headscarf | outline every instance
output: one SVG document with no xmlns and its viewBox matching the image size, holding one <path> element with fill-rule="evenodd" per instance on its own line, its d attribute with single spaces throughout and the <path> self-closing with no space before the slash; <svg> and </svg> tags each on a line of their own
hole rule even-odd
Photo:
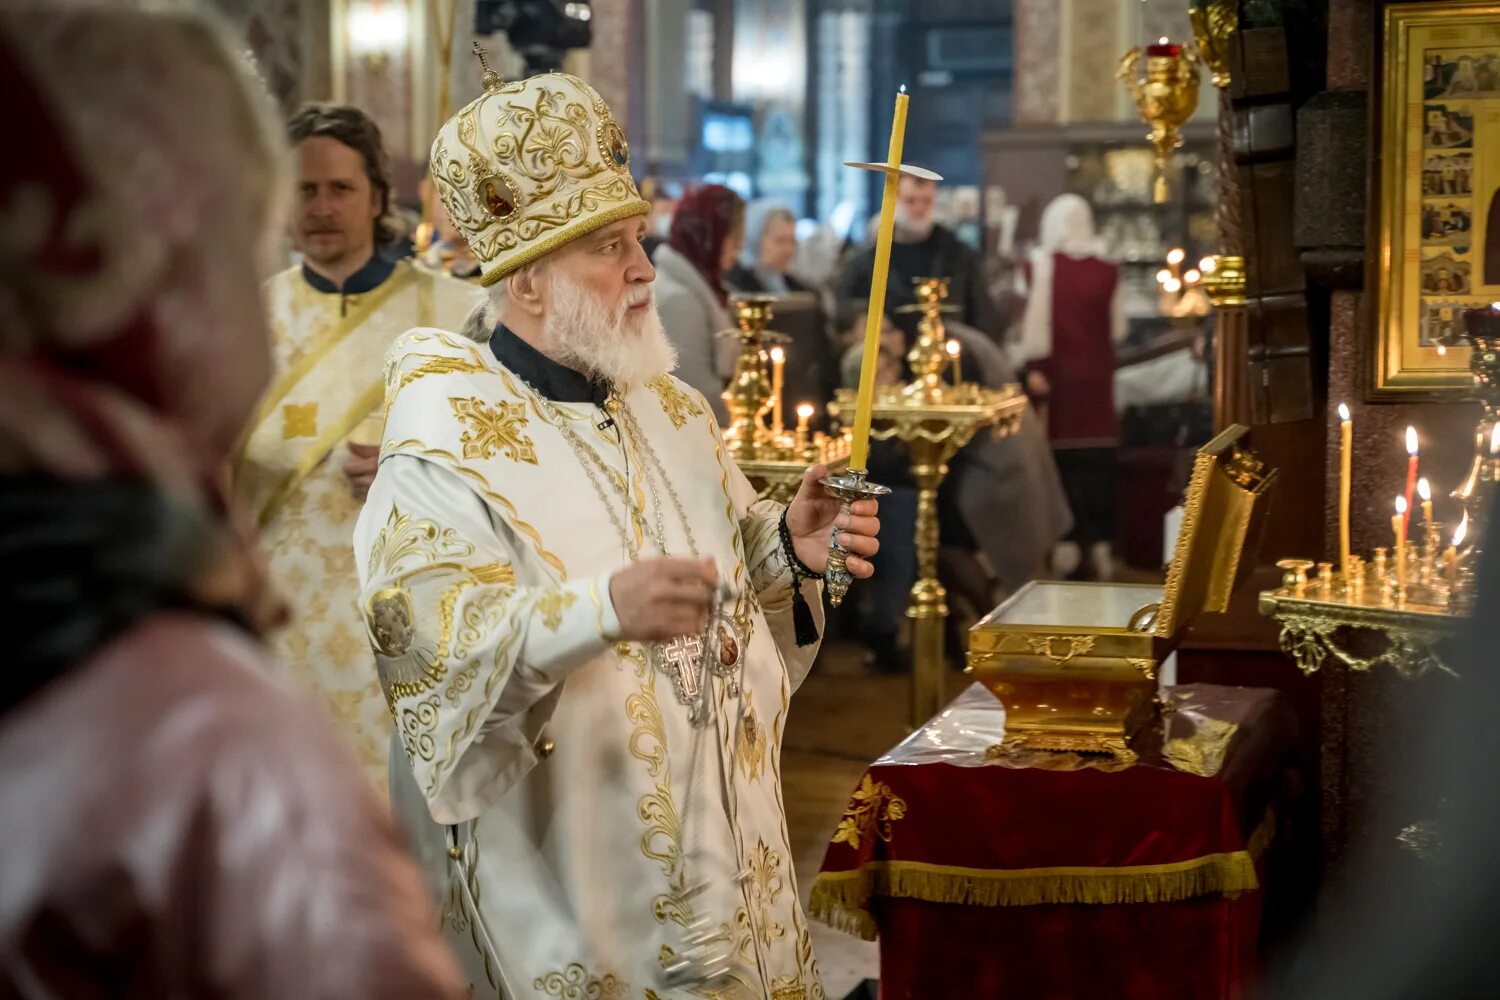
<svg viewBox="0 0 1500 1000">
<path fill-rule="evenodd" d="M 744 242 L 738 260 L 742 267 L 754 274 L 768 293 L 786 294 L 790 291 L 785 274 L 763 266 L 761 262 L 762 246 L 767 229 L 774 220 L 795 222 L 795 216 L 786 205 L 773 199 L 757 199 L 749 203 L 745 211 L 745 227 Z"/>
<path fill-rule="evenodd" d="M 727 187 L 709 184 L 690 190 L 679 200 L 669 233 L 667 244 L 688 260 L 705 279 L 721 306 L 727 306 L 728 294 L 722 280 L 721 260 L 724 243 L 744 221 L 744 203 L 741 197 Z"/>
<path fill-rule="evenodd" d="M 212 25 L 196 14 L 155 14 L 77 4 L 64 8 L 33 6 L 0 12 L 0 92 L 7 94 L 7 131 L 18 154 L 0 158 L 0 597 L 12 626 L 0 710 L 9 708 L 146 614 L 172 606 L 214 610 L 255 629 L 277 617 L 252 546 L 229 513 L 221 472 L 233 429 L 263 386 L 267 332 L 260 307 L 255 250 L 279 209 L 284 154 L 270 107 Z"/>
<path fill-rule="evenodd" d="M 1060 254 L 1076 259 L 1103 256 L 1103 241 L 1096 235 L 1092 210 L 1088 202 L 1077 194 L 1065 193 L 1053 199 L 1042 213 L 1038 246 L 1031 253 L 1032 281 L 1024 315 L 1020 348 L 1023 359 L 1029 361 L 1050 356 L 1052 349 L 1052 308 L 1054 256 Z"/>
</svg>

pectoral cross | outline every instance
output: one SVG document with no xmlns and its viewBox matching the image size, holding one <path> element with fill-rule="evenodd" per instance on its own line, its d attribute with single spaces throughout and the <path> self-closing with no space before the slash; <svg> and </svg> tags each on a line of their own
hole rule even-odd
<svg viewBox="0 0 1500 1000">
<path fill-rule="evenodd" d="M 701 661 L 704 647 L 701 636 L 696 635 L 677 637 L 661 646 L 661 663 L 664 670 L 672 677 L 680 702 L 689 705 L 695 703 L 701 693 L 700 683 Z"/>
</svg>

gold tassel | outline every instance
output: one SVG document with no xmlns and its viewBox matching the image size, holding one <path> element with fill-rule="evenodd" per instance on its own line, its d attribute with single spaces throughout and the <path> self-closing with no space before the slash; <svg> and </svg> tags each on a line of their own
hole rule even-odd
<svg viewBox="0 0 1500 1000">
<path fill-rule="evenodd" d="M 1231 897 L 1259 888 L 1254 859 L 1266 849 L 1277 830 L 1273 814 L 1268 812 L 1244 850 L 1214 854 L 1171 864 L 1116 867 L 1041 868 L 1008 870 L 987 870 L 904 861 L 872 861 L 856 870 L 820 873 L 813 886 L 809 909 L 815 919 L 866 940 L 875 940 L 877 928 L 867 908 L 870 896 L 915 899 L 929 902 L 993 907 L 1053 904 L 1092 904 L 1099 905 L 1170 902 L 1216 893 Z"/>
</svg>

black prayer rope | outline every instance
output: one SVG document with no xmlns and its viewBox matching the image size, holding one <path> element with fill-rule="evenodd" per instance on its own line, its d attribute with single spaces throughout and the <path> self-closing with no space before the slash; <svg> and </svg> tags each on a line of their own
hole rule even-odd
<svg viewBox="0 0 1500 1000">
<path fill-rule="evenodd" d="M 794 578 L 792 600 L 794 633 L 798 647 L 804 647 L 817 643 L 820 637 L 810 609 L 801 589 L 801 581 L 809 579 L 824 579 L 823 575 L 812 570 L 804 564 L 796 554 L 786 519 L 787 514 L 785 508 L 779 520 L 778 532 L 783 552 Z"/>
</svg>

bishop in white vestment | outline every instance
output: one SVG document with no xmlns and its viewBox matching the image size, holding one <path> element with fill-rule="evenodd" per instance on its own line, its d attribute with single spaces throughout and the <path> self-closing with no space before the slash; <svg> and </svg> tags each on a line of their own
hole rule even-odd
<svg viewBox="0 0 1500 1000">
<path fill-rule="evenodd" d="M 705 398 L 668 374 L 673 358 L 650 298 L 653 270 L 639 243 L 648 209 L 630 178 L 625 136 L 598 95 L 574 77 L 552 73 L 508 85 L 486 74 L 486 93 L 446 125 L 433 148 L 433 177 L 452 217 L 476 251 L 494 297 L 485 319 L 460 333 L 418 328 L 394 347 L 385 373 L 388 411 L 378 473 L 354 535 L 367 628 L 425 834 L 440 836 L 444 914 L 480 995 L 515 997 L 733 997 L 798 1000 L 824 997 L 797 893 L 780 787 L 780 743 L 792 695 L 811 665 L 821 628 L 820 579 L 835 529 L 855 576 L 869 576 L 878 527 L 872 500 L 844 515 L 817 483 L 815 468 L 790 507 L 761 500 L 728 456 Z"/>
</svg>

